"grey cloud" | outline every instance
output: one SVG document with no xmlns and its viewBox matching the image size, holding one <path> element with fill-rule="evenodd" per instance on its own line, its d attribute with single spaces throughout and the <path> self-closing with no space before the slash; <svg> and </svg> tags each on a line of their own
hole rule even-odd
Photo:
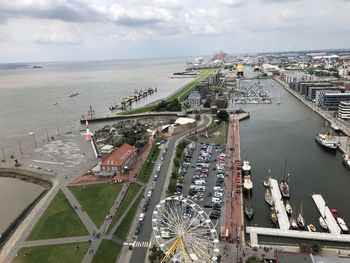
<svg viewBox="0 0 350 263">
<path fill-rule="evenodd" d="M 156 17 L 152 18 L 133 17 L 127 15 L 123 15 L 125 16 L 122 16 L 113 22 L 115 22 L 117 24 L 125 26 L 148 26 L 150 25 L 159 23 L 163 21 L 163 20 Z"/>
</svg>

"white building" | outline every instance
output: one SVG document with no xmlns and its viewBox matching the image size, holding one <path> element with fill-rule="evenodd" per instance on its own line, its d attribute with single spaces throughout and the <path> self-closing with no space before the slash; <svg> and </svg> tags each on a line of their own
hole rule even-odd
<svg viewBox="0 0 350 263">
<path fill-rule="evenodd" d="M 342 119 L 350 119 L 350 102 L 340 102 L 338 110 L 338 117 Z"/>
</svg>

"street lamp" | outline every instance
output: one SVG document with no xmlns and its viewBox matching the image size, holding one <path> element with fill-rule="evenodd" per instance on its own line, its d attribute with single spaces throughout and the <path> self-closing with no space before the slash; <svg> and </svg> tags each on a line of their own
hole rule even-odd
<svg viewBox="0 0 350 263">
<path fill-rule="evenodd" d="M 35 133 L 33 132 L 29 132 L 28 134 L 29 136 L 33 135 L 34 145 L 36 149 L 37 146 L 36 142 Z"/>
</svg>

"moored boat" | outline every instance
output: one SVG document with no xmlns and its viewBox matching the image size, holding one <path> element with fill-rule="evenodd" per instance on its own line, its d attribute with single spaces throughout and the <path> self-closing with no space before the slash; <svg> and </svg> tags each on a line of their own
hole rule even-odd
<svg viewBox="0 0 350 263">
<path fill-rule="evenodd" d="M 288 215 L 292 215 L 292 211 L 293 211 L 291 206 L 288 201 L 289 200 L 287 200 L 285 205 L 286 211 Z"/>
<path fill-rule="evenodd" d="M 346 154 L 344 154 L 343 157 L 343 161 L 345 165 L 349 170 L 350 168 L 350 159 L 348 155 Z"/>
<path fill-rule="evenodd" d="M 343 219 L 339 217 L 336 218 L 338 224 L 339 224 L 340 227 L 342 231 L 342 233 L 348 233 L 349 231 L 347 226 Z"/>
<path fill-rule="evenodd" d="M 290 220 L 290 225 L 293 230 L 298 230 L 298 225 L 296 219 L 292 216 L 291 215 L 289 222 Z"/>
<path fill-rule="evenodd" d="M 332 122 L 330 127 L 335 131 L 341 131 L 340 127 L 336 124 L 337 123 Z"/>
<path fill-rule="evenodd" d="M 79 92 L 73 92 L 75 93 L 71 93 L 69 96 L 69 97 L 73 97 L 79 95 Z"/>
<path fill-rule="evenodd" d="M 327 149 L 334 150 L 336 150 L 338 146 L 338 141 L 336 141 L 334 137 L 330 134 L 332 133 L 329 133 L 325 134 L 318 134 L 315 136 L 315 140 L 323 147 Z"/>
<path fill-rule="evenodd" d="M 333 208 L 332 207 L 331 212 L 332 214 L 335 219 L 337 219 L 338 215 L 338 213 L 337 209 Z"/>
<path fill-rule="evenodd" d="M 243 185 L 243 189 L 246 191 L 251 191 L 253 188 L 253 184 L 251 180 L 250 175 L 245 175 L 244 178 Z"/>
<path fill-rule="evenodd" d="M 301 213 L 299 213 L 297 219 L 297 223 L 299 228 L 304 229 L 305 229 L 305 221 Z"/>
<path fill-rule="evenodd" d="M 312 224 L 308 224 L 307 227 L 310 233 L 311 232 L 316 232 L 316 229 L 314 225 Z"/>
<path fill-rule="evenodd" d="M 265 187 L 269 187 L 270 185 L 271 172 L 269 168 L 269 176 L 267 177 L 263 180 L 263 184 Z"/>
<path fill-rule="evenodd" d="M 243 175 L 249 175 L 251 172 L 251 168 L 250 164 L 248 160 L 244 160 L 243 163 L 242 167 L 242 171 Z"/>
<path fill-rule="evenodd" d="M 266 189 L 265 196 L 265 201 L 271 206 L 273 206 L 273 201 L 271 193 L 269 189 Z"/>
<path fill-rule="evenodd" d="M 244 212 L 245 210 L 245 214 L 249 220 L 253 217 L 254 213 L 254 211 L 252 207 L 248 204 L 246 204 L 245 207 Z"/>
<path fill-rule="evenodd" d="M 286 176 L 286 170 L 287 158 L 285 158 L 284 175 L 283 181 L 282 179 L 279 185 L 281 193 L 284 198 L 288 198 L 290 197 L 289 188 L 288 178 Z M 288 176 L 289 178 L 289 173 Z"/>
<path fill-rule="evenodd" d="M 276 211 L 274 207 L 271 207 L 270 216 L 270 218 L 274 224 L 277 224 L 277 220 L 278 222 Z"/>
<path fill-rule="evenodd" d="M 328 226 L 327 226 L 326 222 L 322 216 L 319 218 L 319 223 L 320 225 L 323 229 L 328 230 Z"/>
</svg>

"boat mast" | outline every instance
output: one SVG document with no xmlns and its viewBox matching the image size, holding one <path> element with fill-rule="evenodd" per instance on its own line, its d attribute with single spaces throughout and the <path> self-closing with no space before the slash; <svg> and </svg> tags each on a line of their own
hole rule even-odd
<svg viewBox="0 0 350 263">
<path fill-rule="evenodd" d="M 284 182 L 286 182 L 286 167 L 287 159 L 285 156 L 285 160 L 284 171 Z"/>
</svg>

